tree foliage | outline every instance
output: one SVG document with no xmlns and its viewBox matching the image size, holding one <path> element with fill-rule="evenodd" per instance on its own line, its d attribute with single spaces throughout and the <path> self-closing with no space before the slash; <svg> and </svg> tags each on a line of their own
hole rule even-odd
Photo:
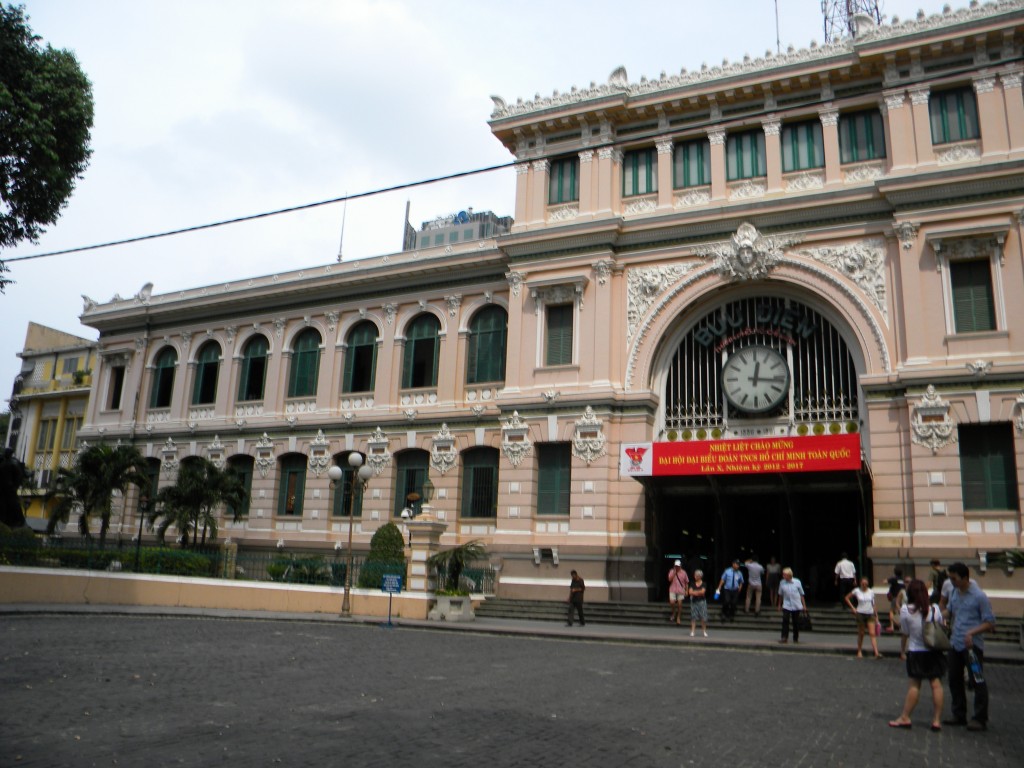
<svg viewBox="0 0 1024 768">
<path fill-rule="evenodd" d="M 479 540 L 473 540 L 447 550 L 440 551 L 429 558 L 427 562 L 430 567 L 434 568 L 438 579 L 437 591 L 442 592 L 457 592 L 461 591 L 460 580 L 464 569 L 472 562 L 482 560 L 487 554 L 483 543 Z"/>
<path fill-rule="evenodd" d="M 378 528 L 371 539 L 369 552 L 360 569 L 358 584 L 364 588 L 379 588 L 382 575 L 388 573 L 405 574 L 405 540 L 399 528 L 394 523 L 390 522 Z"/>
<path fill-rule="evenodd" d="M 215 540 L 218 532 L 218 517 L 216 510 L 223 503 L 233 512 L 233 521 L 240 520 L 247 494 L 241 477 L 231 469 L 223 470 L 207 459 L 196 457 L 180 464 L 175 484 L 163 488 L 158 492 L 155 506 L 148 516 L 150 528 L 156 527 L 158 538 L 163 542 L 168 529 L 173 525 L 182 537 L 184 546 L 199 546 L 206 543 L 207 539 Z"/>
<path fill-rule="evenodd" d="M 145 458 L 132 446 L 100 444 L 84 447 L 78 454 L 72 468 L 59 470 L 53 486 L 46 494 L 46 503 L 49 513 L 47 532 L 52 534 L 59 522 L 67 523 L 73 510 L 79 513 L 78 531 L 87 538 L 91 536 L 90 521 L 97 516 L 101 519 L 100 544 L 104 545 L 109 527 L 114 491 L 125 494 L 130 484 L 145 488 L 148 482 Z"/>
<path fill-rule="evenodd" d="M 92 86 L 72 52 L 41 45 L 39 37 L 33 34 L 23 7 L 0 4 L 0 251 L 24 240 L 36 241 L 45 228 L 55 222 L 87 165 L 91 154 L 90 133 L 93 122 Z M 0 293 L 9 280 L 2 275 L 8 269 L 0 261 Z"/>
</svg>

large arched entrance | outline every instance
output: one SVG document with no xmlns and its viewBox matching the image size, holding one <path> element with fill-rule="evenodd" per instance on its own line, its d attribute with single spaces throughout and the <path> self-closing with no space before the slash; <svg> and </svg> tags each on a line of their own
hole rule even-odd
<svg viewBox="0 0 1024 768">
<path fill-rule="evenodd" d="M 861 462 L 860 441 L 861 420 L 857 362 L 841 330 L 818 308 L 785 295 L 748 295 L 722 303 L 694 317 L 677 332 L 655 379 L 663 396 L 650 474 L 643 476 L 648 508 L 648 542 L 652 565 L 651 582 L 664 592 L 664 574 L 671 559 L 681 556 L 691 569 L 700 566 L 712 583 L 733 559 L 755 555 L 765 564 L 772 555 L 798 573 L 811 599 L 834 600 L 833 565 L 844 551 L 864 569 L 863 554 L 871 524 L 871 484 Z"/>
</svg>

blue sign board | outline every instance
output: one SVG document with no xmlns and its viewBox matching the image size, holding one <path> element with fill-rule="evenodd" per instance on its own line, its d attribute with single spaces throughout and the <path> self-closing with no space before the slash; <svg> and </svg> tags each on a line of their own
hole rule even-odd
<svg viewBox="0 0 1024 768">
<path fill-rule="evenodd" d="M 402 590 L 402 580 L 403 578 L 401 574 L 383 574 L 382 579 L 381 588 L 383 592 L 391 594 L 400 594 Z"/>
</svg>

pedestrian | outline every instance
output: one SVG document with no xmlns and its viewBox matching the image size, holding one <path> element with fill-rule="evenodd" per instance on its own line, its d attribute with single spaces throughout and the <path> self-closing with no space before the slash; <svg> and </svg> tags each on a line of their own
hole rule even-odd
<svg viewBox="0 0 1024 768">
<path fill-rule="evenodd" d="M 941 567 L 941 563 L 937 558 L 930 561 L 931 569 L 931 590 L 930 599 L 933 604 L 940 604 L 943 589 L 948 579 L 948 574 L 946 570 Z"/>
<path fill-rule="evenodd" d="M 700 620 L 704 637 L 708 638 L 707 627 L 708 614 L 706 596 L 706 585 L 703 580 L 703 571 L 697 568 L 694 572 L 694 577 L 687 590 L 690 600 L 691 624 L 691 637 L 695 637 L 696 621 Z"/>
<path fill-rule="evenodd" d="M 908 596 L 906 586 L 896 595 L 893 603 L 893 607 L 896 616 L 901 616 L 903 606 L 907 604 Z M 906 661 L 907 657 L 908 636 L 901 632 L 900 639 L 901 645 L 900 649 L 899 660 Z M 942 615 L 945 623 L 945 614 Z M 925 590 L 927 594 L 927 586 Z"/>
<path fill-rule="evenodd" d="M 762 579 L 765 569 L 757 560 L 756 555 L 752 555 L 745 563 L 747 572 L 747 588 L 745 602 L 745 613 L 750 613 L 751 604 L 753 603 L 755 616 L 759 616 L 762 597 Z"/>
<path fill-rule="evenodd" d="M 772 608 L 777 608 L 779 597 L 778 592 L 781 579 L 782 565 L 776 561 L 775 556 L 771 556 L 770 560 L 766 567 L 766 585 L 770 602 Z"/>
<path fill-rule="evenodd" d="M 583 606 L 585 587 L 585 583 L 576 570 L 572 570 L 571 574 L 570 593 L 567 601 L 569 605 L 567 619 L 567 626 L 573 626 L 573 614 L 574 608 L 577 613 L 580 625 L 585 627 L 585 622 Z"/>
<path fill-rule="evenodd" d="M 888 587 L 886 596 L 889 603 L 889 614 L 890 624 L 887 632 L 893 633 L 897 630 L 899 621 L 900 611 L 897 602 L 900 593 L 904 591 L 905 587 L 902 568 L 898 567 L 894 568 L 893 574 L 887 579 Z"/>
<path fill-rule="evenodd" d="M 835 583 L 838 588 L 841 603 L 847 595 L 853 590 L 856 584 L 856 567 L 848 558 L 846 552 L 843 552 L 840 559 L 835 566 Z"/>
<path fill-rule="evenodd" d="M 950 689 L 952 700 L 952 718 L 943 722 L 952 725 L 966 725 L 969 731 L 987 731 L 989 694 L 983 670 L 984 644 L 983 633 L 995 630 L 996 621 L 989 599 L 977 584 L 970 581 L 968 568 L 962 561 L 949 565 L 948 576 L 954 587 L 949 600 L 952 631 L 948 656 Z M 967 707 L 964 677 L 965 667 L 973 683 L 974 697 L 974 713 L 971 721 L 967 722 Z"/>
<path fill-rule="evenodd" d="M 26 476 L 24 464 L 14 456 L 13 448 L 6 447 L 0 460 L 0 523 L 12 528 L 18 528 L 26 525 L 23 507 L 17 491 L 24 481 Z"/>
<path fill-rule="evenodd" d="M 681 560 L 675 560 L 673 566 L 668 575 L 669 589 L 669 601 L 671 609 L 670 623 L 673 621 L 680 626 L 683 604 L 686 596 L 689 579 L 686 572 L 682 567 Z"/>
<path fill-rule="evenodd" d="M 801 614 L 808 614 L 803 586 L 799 579 L 794 578 L 792 569 L 787 567 L 782 570 L 782 580 L 779 587 L 779 607 L 782 613 L 782 634 L 780 644 L 786 644 L 788 641 L 790 622 L 793 626 L 793 642 L 798 644 Z"/>
<path fill-rule="evenodd" d="M 722 622 L 734 622 L 738 600 L 739 592 L 743 585 L 743 577 L 738 559 L 734 559 L 731 566 L 724 571 L 716 591 L 716 598 L 721 596 L 723 601 L 722 608 Z"/>
<path fill-rule="evenodd" d="M 866 577 L 862 577 L 859 588 L 852 590 L 844 599 L 845 603 L 852 611 L 857 621 L 858 638 L 857 643 L 857 659 L 863 658 L 862 648 L 865 632 L 869 635 L 872 648 L 876 659 L 881 659 L 882 655 L 879 651 L 875 628 L 878 624 L 878 617 L 874 594 Z M 856 599 L 856 606 L 851 602 Z"/>
<path fill-rule="evenodd" d="M 906 589 L 907 601 L 901 608 L 899 625 L 902 633 L 908 640 L 906 667 L 909 685 L 902 712 L 896 720 L 889 721 L 889 727 L 911 729 L 911 715 L 918 702 L 923 679 L 928 680 L 931 686 L 933 701 L 931 731 L 940 731 L 944 696 L 942 679 L 946 673 L 947 662 L 942 652 L 928 647 L 924 641 L 924 627 L 926 622 L 943 625 L 942 614 L 938 607 L 931 604 L 927 587 L 923 581 L 914 578 Z"/>
</svg>

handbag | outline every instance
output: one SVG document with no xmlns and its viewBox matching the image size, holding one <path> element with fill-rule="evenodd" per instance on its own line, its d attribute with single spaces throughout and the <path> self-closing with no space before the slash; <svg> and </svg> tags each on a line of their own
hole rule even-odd
<svg viewBox="0 0 1024 768">
<path fill-rule="evenodd" d="M 924 645 L 930 649 L 938 651 L 948 651 L 950 647 L 949 637 L 945 630 L 944 626 L 934 620 L 934 607 L 929 613 L 929 621 L 923 621 L 922 629 Z"/>
<path fill-rule="evenodd" d="M 809 614 L 805 612 L 801 612 L 796 618 L 796 622 L 799 627 L 800 631 L 805 632 L 813 631 L 813 627 L 811 618 Z"/>
</svg>

